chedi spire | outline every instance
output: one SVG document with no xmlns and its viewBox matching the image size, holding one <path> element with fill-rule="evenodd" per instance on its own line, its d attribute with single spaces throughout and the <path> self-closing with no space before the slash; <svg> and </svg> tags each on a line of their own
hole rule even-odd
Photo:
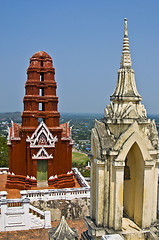
<svg viewBox="0 0 159 240">
<path fill-rule="evenodd" d="M 127 22 L 127 18 L 124 19 L 125 23 L 124 33 L 123 46 L 123 50 L 121 60 L 120 66 L 121 68 L 126 67 L 132 68 L 131 67 L 131 56 L 129 50 L 129 41 L 128 37 Z"/>
<path fill-rule="evenodd" d="M 120 66 L 120 68 L 118 71 L 118 77 L 116 86 L 115 90 L 113 94 L 110 98 L 110 100 L 115 101 L 137 102 L 141 101 L 141 97 L 138 92 L 136 86 L 135 79 L 135 75 L 134 71 L 131 67 L 131 56 L 129 50 L 129 43 L 127 25 L 127 20 L 126 18 L 124 19 L 125 23 L 124 35 L 123 44 L 123 48 Z"/>
</svg>

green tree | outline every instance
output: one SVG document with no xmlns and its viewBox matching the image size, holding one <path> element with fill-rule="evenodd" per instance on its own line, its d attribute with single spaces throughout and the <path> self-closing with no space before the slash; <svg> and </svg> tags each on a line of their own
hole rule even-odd
<svg viewBox="0 0 159 240">
<path fill-rule="evenodd" d="M 83 170 L 82 175 L 85 177 L 90 177 L 90 169 L 88 169 L 84 171 Z"/>
<path fill-rule="evenodd" d="M 8 167 L 9 163 L 9 158 L 8 153 L 9 153 L 8 149 L 7 142 L 6 138 L 1 135 L 0 136 L 0 167 Z"/>
</svg>

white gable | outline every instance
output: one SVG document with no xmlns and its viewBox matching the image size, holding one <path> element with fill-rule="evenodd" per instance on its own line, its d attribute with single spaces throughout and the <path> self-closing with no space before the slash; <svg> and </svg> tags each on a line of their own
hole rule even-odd
<svg viewBox="0 0 159 240">
<path fill-rule="evenodd" d="M 35 156 L 35 154 L 33 154 L 32 159 L 48 159 L 53 158 L 52 154 L 49 155 L 45 149 L 44 148 L 43 146 L 38 152 Z"/>
<path fill-rule="evenodd" d="M 58 140 L 57 136 L 53 137 L 51 133 L 44 122 L 42 121 L 39 125 L 35 131 L 32 135 L 31 138 L 28 136 L 26 141 L 29 142 L 30 142 L 30 147 L 36 148 L 37 146 L 37 148 L 46 147 L 55 147 L 55 142 L 59 141 Z"/>
</svg>

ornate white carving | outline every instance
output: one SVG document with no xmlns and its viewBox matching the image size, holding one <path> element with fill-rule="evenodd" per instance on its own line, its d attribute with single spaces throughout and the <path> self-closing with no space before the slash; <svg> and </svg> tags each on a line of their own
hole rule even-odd
<svg viewBox="0 0 159 240">
<path fill-rule="evenodd" d="M 53 158 L 52 154 L 49 155 L 43 146 L 38 152 L 35 156 L 35 154 L 33 154 L 32 159 L 48 159 Z"/>
<path fill-rule="evenodd" d="M 159 141 L 158 136 L 158 132 L 156 127 L 155 120 L 152 120 L 148 126 L 149 133 L 148 136 L 154 148 L 157 149 L 158 147 Z"/>
<path fill-rule="evenodd" d="M 30 139 L 29 135 L 26 140 L 28 142 L 30 142 L 30 147 L 34 148 L 45 147 L 45 148 L 48 147 L 55 147 L 55 142 L 59 141 L 58 140 L 57 136 L 53 137 L 51 133 L 44 122 L 42 121 L 37 128 L 33 134 L 32 135 Z"/>
<path fill-rule="evenodd" d="M 118 103 L 113 103 L 111 102 L 105 109 L 105 117 L 108 118 L 112 119 L 119 118 L 121 119 L 130 118 L 134 119 L 139 118 L 146 119 L 147 117 L 146 113 L 146 109 L 143 107 L 145 106 L 140 103 L 136 104 L 132 103 L 134 102 L 123 103 L 117 102 Z"/>
</svg>

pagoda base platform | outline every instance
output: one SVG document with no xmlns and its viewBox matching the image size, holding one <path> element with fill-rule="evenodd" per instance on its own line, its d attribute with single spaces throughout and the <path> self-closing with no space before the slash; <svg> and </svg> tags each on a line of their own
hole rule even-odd
<svg viewBox="0 0 159 240">
<path fill-rule="evenodd" d="M 25 176 L 21 175 L 16 175 L 8 174 L 7 177 L 6 188 L 13 189 L 18 189 L 22 190 L 26 189 L 27 190 L 31 189 L 31 187 L 33 187 L 37 186 L 37 180 L 35 179 L 29 178 Z"/>
<path fill-rule="evenodd" d="M 39 183 L 37 185 L 37 180 L 35 179 L 29 178 L 25 176 L 21 175 L 16 175 L 8 174 L 7 177 L 6 188 L 13 189 L 25 190 L 29 190 L 34 187 L 38 187 Z M 56 177 L 49 179 L 48 178 L 47 185 L 48 187 L 57 188 L 55 189 L 67 188 L 71 188 L 75 187 L 75 185 L 74 174 L 72 173 L 68 174 L 61 174 L 56 176 Z M 46 181 L 45 184 L 46 186 Z"/>
<path fill-rule="evenodd" d="M 122 226 L 122 230 L 120 231 L 116 231 L 112 229 L 105 228 L 96 226 L 96 225 L 93 220 L 89 217 L 85 217 L 87 218 L 84 218 L 86 226 L 88 230 L 87 230 L 81 234 L 81 240 L 101 240 L 101 237 L 106 237 L 102 239 L 118 239 L 120 238 L 113 238 L 113 236 L 117 235 L 121 237 L 121 239 L 123 239 L 130 240 L 128 239 L 135 240 L 139 240 L 137 239 L 146 240 L 155 240 L 159 239 L 159 220 L 155 220 L 157 221 L 149 228 L 144 230 L 139 228 L 134 222 L 129 219 L 125 218 L 123 218 L 123 222 L 124 226 Z"/>
<path fill-rule="evenodd" d="M 72 173 L 68 173 L 70 174 L 63 174 L 57 175 L 57 176 L 53 178 L 48 180 L 48 185 L 51 187 L 58 188 L 56 189 L 66 188 L 70 188 L 75 187 L 75 185 L 74 174 Z"/>
</svg>

